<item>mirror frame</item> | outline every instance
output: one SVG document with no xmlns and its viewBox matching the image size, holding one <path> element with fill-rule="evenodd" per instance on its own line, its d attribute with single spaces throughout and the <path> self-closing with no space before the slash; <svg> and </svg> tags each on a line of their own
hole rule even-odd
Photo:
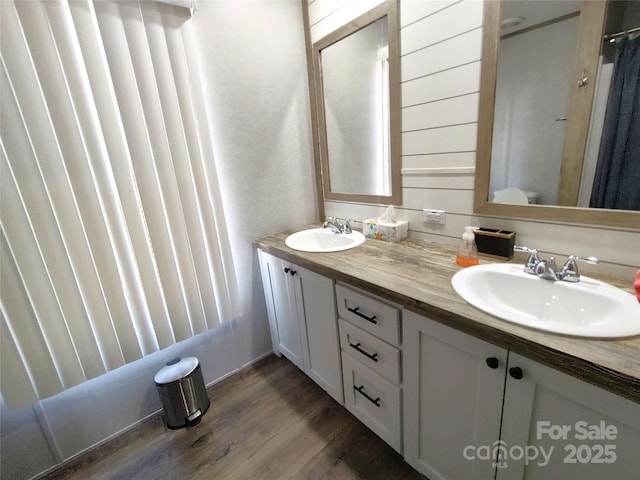
<svg viewBox="0 0 640 480">
<path fill-rule="evenodd" d="M 400 50 L 398 5 L 396 0 L 388 0 L 322 38 L 313 44 L 313 69 L 315 88 L 315 98 L 312 104 L 313 129 L 318 132 L 318 148 L 314 150 L 316 165 L 316 172 L 320 171 L 318 189 L 322 183 L 323 200 L 335 200 L 368 203 L 401 205 L 402 201 L 401 163 L 401 119 Z M 374 22 L 387 16 L 388 26 L 389 64 L 390 138 L 391 195 L 374 195 L 332 192 L 330 184 L 329 165 L 322 79 L 321 50 L 335 43 Z"/>
<path fill-rule="evenodd" d="M 489 202 L 489 190 L 493 129 L 495 96 L 500 28 L 501 1 L 485 0 L 483 6 L 483 37 L 477 144 L 474 201 L 474 213 L 486 216 L 493 216 L 564 223 L 615 227 L 635 230 L 640 229 L 640 212 L 620 210 L 543 205 L 522 205 L 504 204 Z"/>
</svg>

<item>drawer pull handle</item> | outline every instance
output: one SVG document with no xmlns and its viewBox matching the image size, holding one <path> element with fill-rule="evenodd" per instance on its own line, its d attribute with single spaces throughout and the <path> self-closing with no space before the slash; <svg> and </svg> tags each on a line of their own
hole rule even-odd
<svg viewBox="0 0 640 480">
<path fill-rule="evenodd" d="M 368 316 L 360 312 L 358 307 L 355 308 L 347 307 L 347 310 L 364 319 L 374 324 L 377 324 L 376 317 L 375 315 L 371 317 Z"/>
<path fill-rule="evenodd" d="M 368 400 L 379 408 L 381 405 L 380 401 L 380 397 L 374 398 L 376 399 L 373 398 L 364 391 L 364 386 L 362 385 L 358 387 L 354 385 L 354 389 L 362 395 Z"/>
<path fill-rule="evenodd" d="M 367 352 L 363 349 L 361 347 L 361 343 L 353 344 L 354 343 L 349 343 L 349 344 L 352 348 L 356 350 L 370 359 L 375 362 L 378 362 L 378 353 L 371 354 Z"/>
</svg>

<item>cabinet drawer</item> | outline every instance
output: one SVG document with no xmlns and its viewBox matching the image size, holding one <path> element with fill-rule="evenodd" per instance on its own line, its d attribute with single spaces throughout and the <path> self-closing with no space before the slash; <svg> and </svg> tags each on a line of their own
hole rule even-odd
<svg viewBox="0 0 640 480">
<path fill-rule="evenodd" d="M 392 382 L 396 384 L 400 383 L 400 353 L 399 349 L 388 344 L 344 320 L 339 318 L 340 343 L 342 350 L 369 367 L 374 371 Z"/>
<path fill-rule="evenodd" d="M 346 320 L 376 336 L 396 346 L 399 345 L 400 338 L 399 331 L 399 318 L 400 314 L 399 309 L 374 298 L 341 285 L 336 285 L 336 297 L 339 315 L 342 319 Z"/>
<path fill-rule="evenodd" d="M 343 351 L 342 353 L 345 405 L 349 411 L 399 453 L 402 453 L 401 430 L 401 392 L 399 388 L 355 360 Z"/>
</svg>

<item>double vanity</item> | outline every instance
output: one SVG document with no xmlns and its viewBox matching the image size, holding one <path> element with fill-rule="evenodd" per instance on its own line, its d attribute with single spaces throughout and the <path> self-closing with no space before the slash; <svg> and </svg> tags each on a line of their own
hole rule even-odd
<svg viewBox="0 0 640 480">
<path fill-rule="evenodd" d="M 637 478 L 640 466 L 640 336 L 616 339 L 587 338 L 550 333 L 497 318 L 471 306 L 453 290 L 451 279 L 461 269 L 455 264 L 453 248 L 411 240 L 395 244 L 367 239 L 354 248 L 344 247 L 347 240 L 322 236 L 329 233 L 316 230 L 325 251 L 316 253 L 304 234 L 291 237 L 291 231 L 256 239 L 274 351 L 287 357 L 332 396 L 431 480 L 471 478 Z M 510 269 L 514 265 L 496 264 L 498 269 Z M 332 250 L 331 242 L 342 245 Z M 593 289 L 599 282 L 591 279 Z"/>
</svg>

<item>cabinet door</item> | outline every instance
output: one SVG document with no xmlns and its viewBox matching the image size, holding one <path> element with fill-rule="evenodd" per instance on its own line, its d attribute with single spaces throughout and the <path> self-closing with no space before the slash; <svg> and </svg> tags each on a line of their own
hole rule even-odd
<svg viewBox="0 0 640 480">
<path fill-rule="evenodd" d="M 289 263 L 278 258 L 259 251 L 261 270 L 269 319 L 274 352 L 282 354 L 304 371 L 301 337 L 295 294 L 294 277 L 291 273 L 295 271 Z"/>
<path fill-rule="evenodd" d="M 281 356 L 281 354 L 278 348 L 277 322 L 275 312 L 275 308 L 272 288 L 271 273 L 273 266 L 271 263 L 272 256 L 266 253 L 261 250 L 257 250 L 262 282 L 266 305 L 273 350 L 276 355 Z"/>
<path fill-rule="evenodd" d="M 504 457 L 499 463 L 496 479 L 561 479 L 565 480 L 610 479 L 640 479 L 640 405 L 570 376 L 516 354 L 509 353 L 509 373 L 506 381 L 501 439 Z"/>
<path fill-rule="evenodd" d="M 494 461 L 484 453 L 498 442 L 507 356 L 507 351 L 406 310 L 403 314 L 404 445 L 405 460 L 417 470 L 433 480 L 442 479 L 493 479 L 495 474 Z"/>
<path fill-rule="evenodd" d="M 306 373 L 310 377 L 337 401 L 342 404 L 344 400 L 343 392 L 336 306 L 333 280 L 294 265 L 295 274 L 293 278 L 296 292 L 297 310 L 300 318 L 301 336 L 303 341 L 302 352 Z"/>
</svg>

